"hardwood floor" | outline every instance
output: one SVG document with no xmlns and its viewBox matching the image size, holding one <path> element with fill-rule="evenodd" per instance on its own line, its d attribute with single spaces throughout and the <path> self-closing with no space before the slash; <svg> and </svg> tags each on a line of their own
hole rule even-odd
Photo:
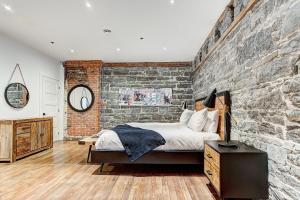
<svg viewBox="0 0 300 200">
<path fill-rule="evenodd" d="M 208 181 L 198 170 L 188 169 L 183 170 L 175 166 L 131 166 L 105 166 L 104 173 L 99 174 L 99 165 L 87 164 L 86 159 L 88 147 L 79 145 L 75 142 L 56 142 L 53 149 L 42 152 L 18 161 L 12 164 L 4 163 L 0 163 L 0 200 L 18 199 L 22 200 L 29 199 L 31 200 L 40 199 L 44 200 L 49 199 L 95 199 L 99 200 L 106 199 L 168 199 L 172 200 L 181 199 L 197 199 L 210 200 L 215 198 L 206 185 Z"/>
</svg>

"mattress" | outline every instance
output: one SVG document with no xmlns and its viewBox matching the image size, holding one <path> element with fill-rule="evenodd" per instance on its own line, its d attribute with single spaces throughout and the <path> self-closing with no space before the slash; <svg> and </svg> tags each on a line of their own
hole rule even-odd
<svg viewBox="0 0 300 200">
<path fill-rule="evenodd" d="M 128 125 L 145 129 L 149 129 L 158 132 L 166 140 L 166 144 L 158 147 L 154 150 L 161 151 L 184 150 L 204 150 L 204 140 L 218 140 L 220 139 L 219 135 L 215 133 L 203 132 L 198 132 L 194 131 L 186 126 L 179 123 L 127 123 Z M 110 130 L 103 130 L 99 133 L 99 137 L 94 147 L 99 150 L 116 151 L 124 151 L 124 148 L 118 136 L 114 131 Z"/>
</svg>

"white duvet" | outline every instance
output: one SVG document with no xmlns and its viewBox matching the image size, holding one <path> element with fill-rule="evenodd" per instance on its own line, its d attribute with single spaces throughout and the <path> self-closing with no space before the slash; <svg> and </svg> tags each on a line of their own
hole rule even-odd
<svg viewBox="0 0 300 200">
<path fill-rule="evenodd" d="M 128 125 L 145 129 L 149 129 L 157 132 L 166 140 L 166 144 L 159 147 L 154 150 L 204 150 L 204 140 L 218 140 L 220 139 L 219 135 L 215 133 L 201 132 L 196 132 L 186 126 L 179 123 L 128 123 Z M 103 130 L 99 133 L 99 137 L 95 145 L 96 149 L 103 150 L 121 151 L 125 149 L 124 148 L 118 136 L 114 131 L 110 130 Z"/>
</svg>

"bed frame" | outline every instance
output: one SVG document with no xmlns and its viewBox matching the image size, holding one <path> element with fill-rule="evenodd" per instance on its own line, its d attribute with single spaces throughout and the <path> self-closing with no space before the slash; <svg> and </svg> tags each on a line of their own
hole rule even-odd
<svg viewBox="0 0 300 200">
<path fill-rule="evenodd" d="M 101 167 L 100 168 L 100 172 L 102 172 L 103 167 L 105 163 L 114 164 L 197 164 L 203 165 L 204 161 L 204 154 L 203 150 L 195 151 L 184 151 L 180 150 L 176 151 L 161 151 L 157 150 L 147 153 L 137 160 L 133 162 L 129 161 L 128 156 L 125 151 L 115 151 L 97 150 L 94 145 L 91 150 L 91 163 L 100 163 Z M 225 137 L 225 133 L 230 133 L 230 122 L 227 122 L 227 126 L 228 128 L 226 132 L 224 131 L 225 125 L 225 104 L 230 110 L 230 106 L 231 102 L 230 99 L 230 95 L 228 91 L 217 93 L 218 99 L 215 100 L 215 107 L 219 112 L 219 120 L 218 133 L 223 141 Z M 195 110 L 200 110 L 204 107 L 202 101 L 206 98 L 202 98 L 195 101 Z"/>
</svg>

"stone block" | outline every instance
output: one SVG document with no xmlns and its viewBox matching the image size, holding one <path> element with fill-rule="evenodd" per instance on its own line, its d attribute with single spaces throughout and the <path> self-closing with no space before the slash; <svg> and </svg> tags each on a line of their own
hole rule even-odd
<svg viewBox="0 0 300 200">
<path fill-rule="evenodd" d="M 220 24 L 218 28 L 219 32 L 220 30 L 220 35 L 222 35 L 229 27 L 233 21 L 234 19 L 234 14 L 233 7 L 226 7 L 224 12 L 225 12 L 223 20 L 220 22 L 219 22 Z"/>
<path fill-rule="evenodd" d="M 286 139 L 289 140 L 290 140 L 296 143 L 300 143 L 300 127 L 297 129 L 292 129 L 287 131 L 286 135 Z"/>
<path fill-rule="evenodd" d="M 234 18 L 238 18 L 237 17 L 247 4 L 248 4 L 249 0 L 235 0 L 233 1 L 234 13 Z"/>
<path fill-rule="evenodd" d="M 143 114 L 139 115 L 138 119 L 140 122 L 147 121 L 151 121 L 152 120 L 152 116 L 150 115 L 141 115 Z"/>
<path fill-rule="evenodd" d="M 296 122 L 300 123 L 300 110 L 287 110 L 287 119 L 292 122 Z"/>
<path fill-rule="evenodd" d="M 155 114 L 152 116 L 152 120 L 156 122 L 163 122 L 164 120 L 164 116 L 163 118 L 164 115 L 159 114 Z"/>
<path fill-rule="evenodd" d="M 179 81 L 187 81 L 187 82 L 191 81 L 191 77 L 189 76 L 185 76 L 187 77 L 176 77 L 176 80 Z"/>
<path fill-rule="evenodd" d="M 282 86 L 282 91 L 287 94 L 300 92 L 300 77 L 295 77 L 295 78 L 287 80 L 286 80 Z"/>
<path fill-rule="evenodd" d="M 271 1 L 273 0 L 269 1 L 271 0 L 267 1 L 263 4 L 262 5 L 262 9 L 264 12 L 264 18 L 267 18 L 269 14 L 271 14 L 274 10 L 276 1 L 275 3 L 275 0 Z"/>
<path fill-rule="evenodd" d="M 288 154 L 288 159 L 291 163 L 295 165 L 300 166 L 300 154 L 296 154 L 290 153 L 292 154 Z"/>
<path fill-rule="evenodd" d="M 156 113 L 160 110 L 159 109 L 158 107 L 142 107 L 142 112 L 145 113 L 150 113 L 148 114 L 152 113 Z"/>
<path fill-rule="evenodd" d="M 251 121 L 239 121 L 237 125 L 238 129 L 242 131 L 247 132 L 256 133 L 258 131 L 258 127 L 257 122 Z"/>
<path fill-rule="evenodd" d="M 289 98 L 293 106 L 300 108 L 300 91 L 299 93 L 291 94 L 290 93 Z"/>
<path fill-rule="evenodd" d="M 285 164 L 287 159 L 287 154 L 286 150 L 278 146 L 272 145 L 268 145 L 270 146 L 267 146 L 268 157 L 272 160 L 276 162 L 277 163 L 281 164 Z"/>
<path fill-rule="evenodd" d="M 158 76 L 160 73 L 156 70 L 151 71 L 153 70 L 149 71 L 146 71 L 146 75 L 149 76 Z"/>
<path fill-rule="evenodd" d="M 300 25 L 300 11 L 299 13 L 300 7 L 300 3 L 299 1 L 295 1 L 292 5 L 292 6 L 289 7 L 289 11 L 285 13 L 282 26 L 281 33 L 281 37 L 284 38 L 288 36 L 288 35 L 293 33 L 294 32 L 299 29 Z"/>
<path fill-rule="evenodd" d="M 113 70 L 113 75 L 127 75 L 129 72 L 130 71 L 129 68 L 118 68 L 120 67 L 116 68 Z"/>
<path fill-rule="evenodd" d="M 159 107 L 159 112 L 160 114 L 164 114 L 168 113 L 169 109 L 169 107 Z"/>
<path fill-rule="evenodd" d="M 191 84 L 189 83 L 179 83 L 178 85 L 177 83 L 177 88 L 190 88 L 191 86 Z"/>
<path fill-rule="evenodd" d="M 268 51 L 273 50 L 274 46 L 272 39 L 271 33 L 272 33 L 270 28 L 268 28 L 255 33 L 243 41 L 241 45 L 237 48 L 237 62 L 238 64 L 242 64 L 246 61 L 250 59 L 252 59 L 256 57 L 265 51 Z"/>
<path fill-rule="evenodd" d="M 135 77 L 130 76 L 126 78 L 126 81 L 131 81 L 129 82 L 135 81 L 138 79 Z"/>
</svg>

